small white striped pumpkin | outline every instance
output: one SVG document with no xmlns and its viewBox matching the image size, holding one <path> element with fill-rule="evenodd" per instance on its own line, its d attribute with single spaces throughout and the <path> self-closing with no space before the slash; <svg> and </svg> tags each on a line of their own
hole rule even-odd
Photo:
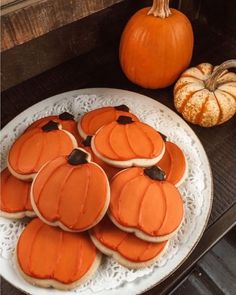
<svg viewBox="0 0 236 295">
<path fill-rule="evenodd" d="M 175 85 L 174 90 L 174 103 L 177 110 L 186 120 L 194 124 L 197 124 L 204 127 L 210 127 L 224 123 L 235 115 L 236 109 L 236 74 L 232 72 L 228 72 L 227 69 L 231 67 L 236 67 L 236 60 L 229 60 L 214 68 L 212 64 L 206 63 L 199 64 L 198 66 L 187 69 L 181 76 Z"/>
</svg>

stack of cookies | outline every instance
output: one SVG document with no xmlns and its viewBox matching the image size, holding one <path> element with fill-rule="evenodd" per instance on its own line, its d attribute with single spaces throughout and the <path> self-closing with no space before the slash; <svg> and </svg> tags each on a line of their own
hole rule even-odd
<svg viewBox="0 0 236 295">
<path fill-rule="evenodd" d="M 141 121 L 124 105 L 113 107 L 103 107 L 84 114 L 78 123 L 68 112 L 62 114 L 43 118 L 33 123 L 13 144 L 8 154 L 8 167 L 1 172 L 1 200 L 0 205 L 1 215 L 7 218 L 35 217 L 26 227 L 19 238 L 16 248 L 16 264 L 20 273 L 28 282 L 44 287 L 52 287 L 60 289 L 70 289 L 79 285 L 96 271 L 101 261 L 101 253 L 112 257 L 121 264 L 129 268 L 140 268 L 150 265 L 164 253 L 168 245 L 168 240 L 179 230 L 184 214 L 183 201 L 177 188 L 185 178 L 187 170 L 185 156 L 177 145 L 166 140 L 165 136 Z"/>
</svg>

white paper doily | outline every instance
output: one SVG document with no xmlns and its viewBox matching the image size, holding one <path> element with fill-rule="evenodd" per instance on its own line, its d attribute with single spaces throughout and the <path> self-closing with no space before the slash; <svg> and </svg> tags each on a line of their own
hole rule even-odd
<svg viewBox="0 0 236 295">
<path fill-rule="evenodd" d="M 184 201 L 185 218 L 180 230 L 175 237 L 171 239 L 167 251 L 154 265 L 138 270 L 130 270 L 121 266 L 110 258 L 104 257 L 103 262 L 96 274 L 88 282 L 73 290 L 64 292 L 52 289 L 44 289 L 33 286 L 24 281 L 15 269 L 12 259 L 17 239 L 28 220 L 12 221 L 0 217 L 0 270 L 3 277 L 21 290 L 34 295 L 55 294 L 71 294 L 75 293 L 82 294 L 112 295 L 119 294 L 139 294 L 161 281 L 173 272 L 189 255 L 199 240 L 206 226 L 211 209 L 212 201 L 212 180 L 210 166 L 204 150 L 198 138 L 187 124 L 177 115 L 165 106 L 145 96 L 124 90 L 100 88 L 77 90 L 57 95 L 47 99 L 27 109 L 5 126 L 1 132 L 1 166 L 5 167 L 8 150 L 17 137 L 33 122 L 39 118 L 54 114 L 59 114 L 65 111 L 72 113 L 77 120 L 84 112 L 103 106 L 125 104 L 143 121 L 166 135 L 169 140 L 179 145 L 184 152 L 188 163 L 188 176 L 184 183 L 179 188 Z"/>
</svg>

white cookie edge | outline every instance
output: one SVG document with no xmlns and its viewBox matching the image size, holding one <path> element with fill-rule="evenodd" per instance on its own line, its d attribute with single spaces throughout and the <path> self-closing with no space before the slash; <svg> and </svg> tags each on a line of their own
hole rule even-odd
<svg viewBox="0 0 236 295">
<path fill-rule="evenodd" d="M 47 221 L 41 214 L 38 209 L 36 204 L 35 203 L 34 199 L 33 192 L 34 183 L 37 177 L 40 172 L 48 162 L 46 164 L 42 166 L 40 170 L 39 170 L 32 183 L 30 193 L 30 198 L 32 207 L 37 216 L 45 223 L 52 226 L 57 226 L 66 231 L 71 232 L 82 232 L 87 230 L 93 227 L 100 222 L 106 213 L 108 209 L 110 202 L 110 188 L 109 181 L 106 174 L 102 168 L 97 164 L 94 162 L 90 162 L 97 166 L 102 171 L 105 176 L 107 185 L 107 190 L 106 201 L 104 205 L 104 207 L 101 213 L 98 217 L 93 224 L 88 227 L 81 230 L 73 230 L 65 226 L 62 222 L 58 221 L 52 222 Z M 77 148 L 79 149 L 84 151 L 82 148 Z M 85 152 L 90 155 L 89 153 L 85 151 Z"/>
<path fill-rule="evenodd" d="M 93 263 L 89 269 L 85 274 L 85 275 L 78 280 L 74 282 L 69 284 L 65 284 L 55 280 L 51 279 L 40 279 L 34 278 L 24 273 L 20 266 L 18 262 L 17 254 L 18 242 L 17 244 L 13 260 L 14 264 L 22 277 L 28 282 L 33 285 L 37 285 L 37 286 L 45 288 L 49 288 L 51 287 L 60 290 L 69 290 L 77 287 L 81 284 L 83 283 L 91 277 L 97 270 L 100 265 L 101 261 L 102 255 L 100 252 L 96 251 L 97 253 L 95 259 Z"/>
<path fill-rule="evenodd" d="M 111 160 L 103 156 L 96 150 L 94 142 L 95 136 L 93 136 L 91 142 L 91 146 L 92 150 L 96 156 L 106 163 L 112 166 L 114 166 L 120 168 L 127 168 L 135 166 L 140 167 L 149 167 L 154 165 L 161 160 L 165 152 L 165 144 L 163 144 L 163 148 L 160 154 L 156 157 L 151 159 L 147 159 L 139 158 L 122 161 Z"/>
<path fill-rule="evenodd" d="M 82 128 L 81 124 L 82 118 L 88 113 L 85 113 L 79 120 L 77 123 L 77 129 L 80 136 L 85 140 L 87 137 L 88 136 L 90 135 L 86 134 Z M 140 119 L 136 116 L 138 115 L 136 115 L 131 112 L 127 112 L 130 113 L 133 115 L 139 120 Z M 90 111 L 95 111 L 96 109 L 92 110 Z M 100 128 L 104 126 L 104 125 L 100 127 Z M 93 135 L 95 134 L 91 135 L 91 136 L 95 136 Z M 114 105 L 113 107 L 115 107 Z"/>
<path fill-rule="evenodd" d="M 32 181 L 36 175 L 38 173 L 24 174 L 20 174 L 14 171 L 14 170 L 11 166 L 9 162 L 9 154 L 8 152 L 7 161 L 7 166 L 11 174 L 15 177 L 23 181 Z M 78 146 L 76 138 L 69 132 L 63 129 L 59 128 L 59 129 L 67 134 L 71 140 L 73 145 L 73 147 L 72 149 L 79 147 Z"/>
<path fill-rule="evenodd" d="M 89 234 L 90 234 L 91 239 L 98 250 L 99 250 L 104 254 L 111 257 L 120 264 L 130 269 L 137 269 L 149 266 L 158 260 L 165 252 L 168 246 L 169 242 L 170 241 L 168 241 L 163 249 L 158 255 L 151 259 L 144 262 L 134 262 L 127 259 L 122 256 L 117 252 L 112 250 L 109 248 L 105 246 L 90 232 Z"/>
<path fill-rule="evenodd" d="M 0 211 L 0 217 L 4 217 L 5 218 L 14 220 L 15 219 L 21 219 L 25 217 L 29 217 L 31 218 L 36 217 L 36 215 L 34 211 L 28 211 L 12 212 L 12 213 L 1 210 Z"/>
<path fill-rule="evenodd" d="M 77 129 L 79 133 L 80 136 L 85 140 L 87 137 L 88 136 L 83 130 L 80 123 L 82 118 L 80 118 L 77 124 Z"/>
<path fill-rule="evenodd" d="M 187 177 L 188 175 L 188 163 L 185 155 L 183 152 L 185 163 L 185 171 L 183 175 L 177 183 L 173 185 L 175 185 L 177 187 L 181 186 Z"/>
<path fill-rule="evenodd" d="M 188 173 L 188 163 L 186 157 L 184 153 L 179 147 L 177 144 L 176 144 L 181 151 L 184 157 L 185 165 L 185 171 L 184 173 L 177 183 L 173 184 L 175 183 L 171 182 L 168 180 L 167 181 L 171 183 L 176 187 L 178 188 L 179 186 L 183 184 L 183 183 L 187 177 Z M 158 163 L 157 161 L 156 165 L 158 168 L 162 170 L 162 169 L 159 165 L 158 167 Z"/>
<path fill-rule="evenodd" d="M 184 218 L 184 213 L 183 211 L 183 216 L 181 221 L 179 225 L 174 231 L 167 235 L 159 236 L 151 236 L 141 231 L 136 228 L 130 227 L 126 227 L 118 223 L 117 221 L 111 214 L 108 209 L 107 215 L 113 223 L 115 225 L 122 230 L 126 232 L 132 233 L 137 237 L 145 241 L 155 243 L 162 242 L 168 240 L 174 236 L 179 230 L 182 225 Z"/>
</svg>

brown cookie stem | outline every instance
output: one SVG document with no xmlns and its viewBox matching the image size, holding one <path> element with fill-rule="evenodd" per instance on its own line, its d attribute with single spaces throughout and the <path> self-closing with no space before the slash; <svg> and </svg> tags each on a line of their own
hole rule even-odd
<svg viewBox="0 0 236 295">
<path fill-rule="evenodd" d="M 92 136 L 87 136 L 86 139 L 81 143 L 85 146 L 88 147 L 92 146 L 91 145 Z"/>
<path fill-rule="evenodd" d="M 49 132 L 55 130 L 59 130 L 58 125 L 60 124 L 54 121 L 50 120 L 50 121 L 41 127 L 44 132 Z"/>
<path fill-rule="evenodd" d="M 74 120 L 74 116 L 71 114 L 67 112 L 64 112 L 60 114 L 59 117 L 60 120 L 66 120 L 64 121 L 69 120 Z"/>
<path fill-rule="evenodd" d="M 161 181 L 165 180 L 166 176 L 165 172 L 156 166 L 152 166 L 152 167 L 145 168 L 144 170 L 144 174 L 148 176 L 150 178 L 154 180 L 158 180 Z"/>
<path fill-rule="evenodd" d="M 87 157 L 88 159 L 88 154 L 79 149 L 74 149 L 70 154 L 67 159 L 68 163 L 72 165 L 79 165 L 88 163 Z"/>
<path fill-rule="evenodd" d="M 131 117 L 127 116 L 119 116 L 119 118 L 117 120 L 118 123 L 123 125 L 130 124 L 134 122 Z"/>
<path fill-rule="evenodd" d="M 120 111 L 129 112 L 129 107 L 123 104 L 121 105 L 113 107 L 115 108 L 115 109 Z"/>
</svg>

